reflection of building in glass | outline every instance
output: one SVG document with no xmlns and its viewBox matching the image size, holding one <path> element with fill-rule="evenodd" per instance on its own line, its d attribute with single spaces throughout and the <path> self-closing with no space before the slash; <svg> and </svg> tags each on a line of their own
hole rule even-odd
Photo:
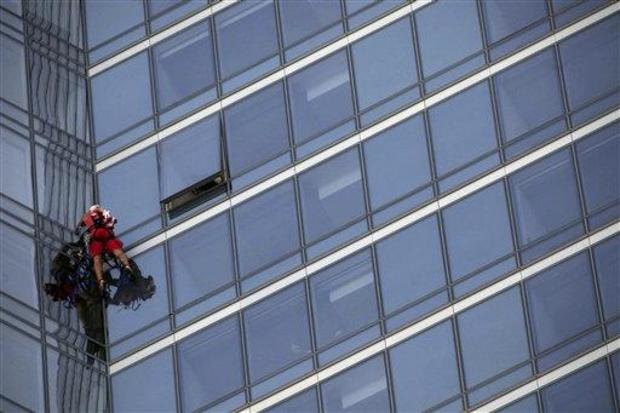
<svg viewBox="0 0 620 413">
<path fill-rule="evenodd" d="M 494 410 L 510 405 L 522 411 L 614 411 L 620 404 L 620 318 L 620 188 L 619 4 L 605 1 L 360 1 L 85 1 L 83 10 L 64 4 L 53 12 L 31 3 L 2 3 L 2 61 L 12 62 L 2 74 L 2 255 L 2 330 L 13 362 L 2 377 L 26 362 L 20 380 L 41 391 L 40 401 L 14 387 L 2 385 L 2 404 L 33 409 L 96 410 L 109 405 L 114 411 L 195 410 L 357 411 Z M 118 232 L 144 274 L 154 276 L 158 293 L 135 312 L 106 310 L 108 376 L 87 368 L 87 339 L 77 313 L 49 301 L 36 290 L 46 279 L 49 263 L 83 210 L 95 199 L 119 216 Z M 135 397 L 147 387 L 149 397 Z M 15 272 L 38 275 L 15 278 Z"/>
</svg>

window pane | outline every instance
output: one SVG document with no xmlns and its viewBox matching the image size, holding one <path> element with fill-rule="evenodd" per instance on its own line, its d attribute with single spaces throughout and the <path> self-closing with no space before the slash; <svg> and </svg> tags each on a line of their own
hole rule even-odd
<svg viewBox="0 0 620 413">
<path fill-rule="evenodd" d="M 521 296 L 518 288 L 512 288 L 464 312 L 457 317 L 459 326 L 461 347 L 466 381 L 468 389 L 496 375 L 525 361 L 530 357 L 528 346 Z M 474 404 L 530 376 L 531 370 L 528 363 L 524 368 L 520 368 L 486 385 L 470 394 L 470 404 Z"/>
<path fill-rule="evenodd" d="M 383 356 L 378 356 L 339 375 L 321 384 L 324 411 L 329 412 L 382 412 L 389 411 L 389 404 Z"/>
<path fill-rule="evenodd" d="M 111 210 L 118 219 L 117 232 L 120 233 L 138 224 L 160 212 L 159 199 L 160 201 L 158 182 L 156 170 L 157 164 L 155 147 L 152 147 L 117 164 L 105 170 L 98 175 L 101 204 Z"/>
<path fill-rule="evenodd" d="M 0 35 L 0 59 L 3 64 L 0 73 L 0 83 L 2 86 L 0 89 L 0 97 L 1 97 L 27 110 L 27 97 L 26 74 L 24 48 L 22 44 L 4 35 Z"/>
<path fill-rule="evenodd" d="M 411 86 L 417 82 L 417 72 L 410 18 L 405 18 L 353 44 L 352 49 L 358 100 L 362 111 L 406 88 Z M 418 98 L 419 93 L 417 88 L 410 95 L 395 102 L 390 107 L 383 104 L 381 112 L 373 115 L 369 121 L 394 110 Z"/>
<path fill-rule="evenodd" d="M 143 53 L 125 61 L 98 75 L 91 80 L 93 107 L 93 117 L 96 142 L 100 142 L 152 116 L 152 105 L 147 54 Z M 152 121 L 147 124 L 148 128 L 141 133 L 146 133 L 153 128 Z"/>
<path fill-rule="evenodd" d="M 415 301 L 444 286 L 446 280 L 443 267 L 441 247 L 436 216 L 432 216 L 424 221 L 417 223 L 378 243 L 376 247 L 384 311 L 388 314 L 411 302 Z"/>
<path fill-rule="evenodd" d="M 555 15 L 556 26 L 560 27 L 588 14 L 595 9 L 596 9 L 609 2 L 606 0 L 591 0 L 587 1 L 577 0 L 551 0 L 552 8 Z"/>
<path fill-rule="evenodd" d="M 518 139 L 527 133 L 559 116 L 563 115 L 564 110 L 560 91 L 557 67 L 553 50 L 547 50 L 528 60 L 511 68 L 504 72 L 497 75 L 495 83 L 500 115 L 504 134 L 503 138 L 504 142 L 512 142 L 507 151 L 510 157 L 538 144 L 553 135 L 557 134 L 565 128 L 564 120 L 560 119 L 558 123 L 547 127 L 527 139 Z"/>
<path fill-rule="evenodd" d="M 517 172 L 509 177 L 514 212 L 516 219 L 519 245 L 523 247 L 570 224 L 575 225 L 538 245 L 530 251 L 524 251 L 524 260 L 528 261 L 584 232 L 579 222 L 575 222 L 581 215 L 574 173 L 569 151 L 565 150 L 554 154 L 537 163 Z"/>
<path fill-rule="evenodd" d="M 162 198 L 166 198 L 222 170 L 221 160 L 219 118 L 212 117 L 201 121 L 162 141 L 160 146 L 161 186 Z"/>
<path fill-rule="evenodd" d="M 577 144 L 577 153 L 585 198 L 586 208 L 588 212 L 591 228 L 596 228 L 616 219 L 620 216 L 620 169 L 620 124 L 616 123 L 596 133 Z"/>
<path fill-rule="evenodd" d="M 38 296 L 36 282 L 35 251 L 35 247 L 34 240 L 0 221 L 0 245 L 2 253 L 2 258 L 0 261 L 0 284 L 2 288 L 2 292 L 8 294 L 33 307 L 38 309 Z"/>
<path fill-rule="evenodd" d="M 188 339 L 180 343 L 178 352 L 181 396 L 184 411 L 193 411 L 237 389 L 241 388 L 244 384 L 239 325 L 237 317 L 233 317 L 194 335 Z"/>
<path fill-rule="evenodd" d="M 259 92 L 225 110 L 226 132 L 230 165 L 230 173 L 234 177 L 271 159 L 285 151 L 289 146 L 282 84 L 278 83 Z"/>
<path fill-rule="evenodd" d="M 1 367 L 0 374 L 0 410 L 8 412 L 16 410 L 10 401 L 17 403 L 33 411 L 44 412 L 43 379 L 43 371 L 41 349 L 41 343 L 33 340 L 0 322 L 0 363 Z"/>
<path fill-rule="evenodd" d="M 322 347 L 362 328 L 377 320 L 378 316 L 372 261 L 369 250 L 349 258 L 313 276 L 310 281 L 310 286 L 318 348 Z"/>
<path fill-rule="evenodd" d="M 117 374 L 112 376 L 112 382 L 113 402 L 115 411 L 177 411 L 172 359 L 171 349 L 168 349 L 152 357 Z M 148 388 L 148 397 L 140 397 L 139 394 Z"/>
<path fill-rule="evenodd" d="M 340 1 L 304 0 L 279 0 L 279 9 L 281 17 L 284 47 L 290 49 L 286 51 L 288 61 L 330 40 L 343 33 L 341 21 Z"/>
<path fill-rule="evenodd" d="M 349 29 L 352 30 L 380 16 L 385 14 L 394 9 L 398 6 L 403 4 L 405 0 L 345 0 L 346 12 L 349 19 Z"/>
<path fill-rule="evenodd" d="M 301 175 L 299 181 L 301 194 L 305 236 L 307 242 L 311 243 L 328 233 L 364 215 L 365 211 L 361 174 L 357 150 L 352 150 L 327 161 L 319 166 Z"/>
<path fill-rule="evenodd" d="M 157 82 L 158 107 L 163 110 L 174 103 L 186 98 L 190 95 L 214 85 L 215 79 L 212 44 L 209 22 L 208 20 L 163 42 L 157 44 L 153 49 L 154 63 Z M 205 103 L 215 97 L 213 90 L 208 98 L 204 98 L 201 103 Z"/>
<path fill-rule="evenodd" d="M 506 54 L 540 37 L 549 31 L 549 24 L 547 20 L 547 9 L 545 0 L 529 0 L 525 6 L 523 0 L 505 0 L 501 1 L 483 0 L 482 5 L 484 11 L 488 43 L 492 44 L 503 40 L 503 42 L 497 45 L 491 52 L 493 59 Z"/>
<path fill-rule="evenodd" d="M 310 413 L 319 412 L 319 406 L 318 408 L 316 389 L 312 387 L 311 389 L 291 398 L 284 402 L 272 408 L 267 410 L 267 412 L 272 413 Z"/>
<path fill-rule="evenodd" d="M 613 92 L 610 96 L 587 112 L 575 115 L 575 123 L 581 123 L 618 104 L 620 100 L 617 90 L 620 83 L 620 74 L 616 68 L 620 67 L 620 39 L 617 34 L 617 28 L 620 24 L 620 15 L 616 14 L 593 27 L 589 28 L 562 42 L 560 48 L 570 109 L 575 110 L 594 99 L 598 99 Z"/>
<path fill-rule="evenodd" d="M 601 293 L 604 316 L 606 320 L 610 320 L 616 317 L 620 316 L 620 235 L 615 237 L 596 246 L 593 248 L 599 287 Z M 614 335 L 620 333 L 620 331 L 614 331 Z"/>
<path fill-rule="evenodd" d="M 513 251 L 513 247 L 505 193 L 502 183 L 497 183 L 447 208 L 443 212 L 449 258 L 453 280 L 457 280 L 462 277 L 509 254 Z M 514 258 L 509 258 L 505 263 L 499 263 L 500 267 L 476 281 L 477 286 L 509 271 L 515 266 Z"/>
<path fill-rule="evenodd" d="M 498 411 L 504 413 L 536 413 L 539 411 L 538 407 L 538 403 L 537 398 L 535 393 L 503 408 Z"/>
<path fill-rule="evenodd" d="M 483 155 L 487 153 L 487 157 L 460 171 L 444 180 L 441 186 L 442 191 L 450 189 L 456 185 L 490 168 L 500 162 L 497 153 L 488 153 L 497 148 L 497 143 L 489 89 L 487 81 L 476 86 L 439 104 L 429 110 L 432 138 L 438 176 L 445 176 L 456 168 L 462 167 Z"/>
<path fill-rule="evenodd" d="M 293 185 L 289 181 L 245 203 L 234 210 L 236 232 L 240 271 L 242 276 L 270 263 L 279 258 L 300 248 L 296 208 Z"/>
<path fill-rule="evenodd" d="M 450 322 L 445 322 L 393 348 L 390 352 L 390 359 L 395 397 L 396 410 L 421 412 L 431 408 L 460 392 L 459 377 L 455 352 L 454 338 Z"/>
<path fill-rule="evenodd" d="M 547 388 L 543 389 L 542 395 L 545 412 L 555 413 L 572 412 L 610 412 L 614 411 L 614 407 L 612 391 L 609 381 L 609 377 L 605 362 L 601 361 L 551 385 Z"/>
<path fill-rule="evenodd" d="M 423 73 L 427 78 L 435 73 L 464 59 L 483 48 L 477 13 L 476 3 L 467 1 L 451 1 L 443 0 L 423 8 L 415 14 L 420 45 Z M 448 81 L 465 73 L 463 69 L 470 70 L 482 64 L 484 59 L 476 59 L 473 66 L 466 64 L 460 73 L 454 73 Z"/>
<path fill-rule="evenodd" d="M 33 209 L 33 201 L 31 169 L 31 155 L 30 142 L 8 129 L 0 127 L 0 189 L 2 193 L 27 206 Z"/>
<path fill-rule="evenodd" d="M 581 254 L 545 271 L 526 282 L 526 288 L 528 300 L 530 317 L 533 331 L 535 350 L 540 353 L 582 332 L 598 323 L 595 293 L 588 259 L 586 254 Z M 567 354 L 557 355 L 563 359 L 581 350 L 589 343 L 585 343 Z M 543 362 L 543 369 L 549 363 Z"/>
<path fill-rule="evenodd" d="M 229 221 L 227 214 L 223 214 L 188 231 L 169 241 L 170 258 L 175 296 L 175 303 L 178 308 L 213 291 L 234 279 L 233 257 L 232 257 Z"/>
<path fill-rule="evenodd" d="M 217 33 L 219 60 L 222 78 L 227 79 L 251 68 L 253 69 L 226 89 L 230 90 L 260 75 L 278 65 L 279 61 L 276 56 L 278 49 L 274 6 L 272 1 L 252 1 L 239 4 L 228 8 L 215 16 L 215 21 Z"/>
<path fill-rule="evenodd" d="M 289 80 L 289 87 L 295 140 L 298 144 L 327 133 L 352 117 L 353 113 L 351 90 L 347 60 L 345 52 L 340 52 L 291 76 Z M 349 128 L 335 136 L 330 136 L 330 142 L 343 136 L 353 128 L 352 123 Z"/>
<path fill-rule="evenodd" d="M 299 360 L 310 354 L 311 349 L 310 342 L 305 294 L 303 284 L 297 284 L 253 306 L 246 310 L 244 319 L 247 343 L 251 382 L 255 382 L 266 375 L 275 371 L 294 361 Z"/>
<path fill-rule="evenodd" d="M 145 33 L 144 26 L 139 24 L 144 21 L 144 13 L 143 2 L 139 0 L 113 1 L 114 0 L 89 0 L 85 2 L 86 4 L 86 15 L 87 19 L 86 23 L 89 48 L 93 48 L 109 39 L 116 36 L 137 25 L 138 27 L 130 37 L 123 36 L 120 42 L 117 41 L 112 43 L 115 47 L 107 53 L 118 49 L 131 41 L 142 37 Z M 97 54 L 97 58 L 102 57 Z"/>
</svg>

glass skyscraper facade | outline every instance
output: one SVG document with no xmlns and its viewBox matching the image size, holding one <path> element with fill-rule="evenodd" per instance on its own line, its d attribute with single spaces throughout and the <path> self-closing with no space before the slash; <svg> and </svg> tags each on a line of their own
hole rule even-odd
<svg viewBox="0 0 620 413">
<path fill-rule="evenodd" d="M 1 354 L 0 411 L 372 411 L 618 411 L 620 403 L 620 3 L 600 0 L 320 0 L 170 0 L 0 1 L 2 79 L 1 100 Z M 71 309 L 49 299 L 40 287 L 50 280 L 50 263 L 86 208 L 96 200 L 119 217 L 116 231 L 144 273 L 154 277 L 158 293 L 134 311 L 92 302 Z M 92 364 L 92 347 L 105 349 Z"/>
</svg>

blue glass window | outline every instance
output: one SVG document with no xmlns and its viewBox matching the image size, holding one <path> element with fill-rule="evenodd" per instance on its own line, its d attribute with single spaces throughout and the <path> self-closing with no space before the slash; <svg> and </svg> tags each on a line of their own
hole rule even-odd
<svg viewBox="0 0 620 413">
<path fill-rule="evenodd" d="M 396 411 L 426 411 L 446 400 L 460 392 L 459 377 L 455 352 L 454 337 L 449 320 L 420 334 L 390 350 L 390 360 L 395 398 Z"/>
<path fill-rule="evenodd" d="M 225 110 L 226 134 L 231 175 L 235 177 L 272 159 L 284 153 L 289 147 L 288 135 L 282 84 L 278 83 L 259 92 Z M 288 154 L 285 163 L 290 161 Z"/>
<path fill-rule="evenodd" d="M 295 361 L 301 360 L 310 354 L 311 348 L 304 285 L 300 283 L 270 297 L 246 310 L 244 319 L 251 381 L 255 382 L 261 378 Z"/>
<path fill-rule="evenodd" d="M 422 116 L 417 116 L 383 132 L 364 143 L 364 153 L 369 190 L 370 206 L 375 211 L 430 182 L 431 176 L 424 126 Z M 400 201 L 382 213 L 375 214 L 372 221 L 376 224 L 381 223 L 390 218 L 415 207 L 424 201 L 431 198 L 433 194 L 431 186 Z"/>
<path fill-rule="evenodd" d="M 145 35 L 144 20 L 144 9 L 142 0 L 126 0 L 122 1 L 108 0 L 89 0 L 85 2 L 88 45 L 91 50 L 89 54 L 91 61 L 96 61 L 122 48 L 131 42 L 141 38 Z"/>
<path fill-rule="evenodd" d="M 487 170 L 499 162 L 499 157 L 496 151 L 497 143 L 488 83 L 484 82 L 469 89 L 464 92 L 449 99 L 430 109 L 429 114 L 431 125 L 431 132 L 438 176 L 445 178 L 439 183 L 442 191 L 448 190 L 468 179 Z M 463 168 L 453 174 L 450 174 L 455 168 Z"/>
<path fill-rule="evenodd" d="M 620 24 L 620 15 L 616 14 L 593 27 L 587 29 L 560 43 L 560 50 L 570 109 L 574 111 L 580 109 L 594 100 L 602 99 L 590 107 L 575 113 L 573 119 L 575 124 L 582 123 L 595 116 L 620 103 L 619 87 L 620 83 L 620 74 L 616 68 L 620 67 L 620 39 L 617 35 L 617 28 Z"/>
<path fill-rule="evenodd" d="M 117 232 L 120 233 L 135 226 L 160 213 L 159 197 L 159 186 L 156 169 L 157 163 L 155 147 L 152 147 L 123 161 L 101 172 L 98 177 L 101 203 L 118 217 Z"/>
<path fill-rule="evenodd" d="M 505 257 L 513 252 L 513 246 L 505 193 L 503 183 L 497 183 L 445 209 L 443 215 L 447 240 L 447 247 L 452 276 L 452 280 L 456 281 L 484 266 L 494 263 L 492 267 L 485 270 L 477 276 L 457 285 L 455 288 L 458 294 L 468 291 L 504 274 L 514 268 L 516 262 L 512 256 Z"/>
<path fill-rule="evenodd" d="M 536 394 L 531 395 L 511 404 L 508 406 L 497 411 L 503 413 L 539 413 L 538 402 Z"/>
<path fill-rule="evenodd" d="M 180 343 L 178 349 L 181 398 L 184 411 L 193 411 L 214 401 L 240 388 L 244 385 L 240 330 L 238 320 L 235 316 L 194 335 Z"/>
<path fill-rule="evenodd" d="M 591 0 L 587 1 L 577 0 L 551 0 L 552 7 L 557 27 L 560 27 L 588 14 L 595 9 L 596 9 L 605 4 L 608 4 L 608 0 Z"/>
<path fill-rule="evenodd" d="M 312 388 L 279 404 L 272 408 L 266 411 L 270 413 L 310 413 L 319 412 L 318 402 L 317 398 L 316 389 Z"/>
<path fill-rule="evenodd" d="M 512 157 L 565 130 L 565 122 L 563 118 L 559 119 L 564 113 L 556 62 L 553 50 L 547 50 L 497 75 L 495 82 L 504 142 L 510 144 L 506 150 L 508 157 Z M 556 122 L 548 123 L 555 118 Z"/>
<path fill-rule="evenodd" d="M 324 412 L 382 412 L 389 411 L 389 403 L 383 356 L 378 356 L 355 367 L 321 384 Z"/>
<path fill-rule="evenodd" d="M 175 304 L 178 308 L 192 301 L 201 297 L 233 280 L 234 274 L 232 252 L 232 245 L 228 215 L 223 214 L 178 236 L 169 241 L 169 248 L 172 273 L 171 277 L 174 287 Z"/>
<path fill-rule="evenodd" d="M 153 56 L 157 86 L 157 98 L 160 111 L 166 110 L 172 105 L 192 96 L 192 101 L 174 109 L 176 115 L 180 115 L 212 100 L 217 95 L 214 88 L 215 82 L 215 72 L 211 36 L 209 22 L 207 21 L 162 42 L 153 47 Z M 167 116 L 161 115 L 164 124 L 174 116 Z"/>
<path fill-rule="evenodd" d="M 0 127 L 0 186 L 2 194 L 7 196 L 20 203 L 28 207 L 33 208 L 33 188 L 31 172 L 31 155 L 30 142 L 8 128 Z"/>
<path fill-rule="evenodd" d="M 469 389 L 507 370 L 522 364 L 530 357 L 526 332 L 524 315 L 519 288 L 515 287 L 496 296 L 464 312 L 457 317 L 459 328 L 466 384 Z M 531 368 L 529 363 L 512 371 L 475 390 L 470 392 L 470 404 L 474 404 L 530 376 Z"/>
<path fill-rule="evenodd" d="M 577 143 L 577 152 L 585 199 L 586 209 L 589 215 L 590 228 L 597 228 L 619 217 L 620 213 L 620 168 L 620 124 L 616 123 Z"/>
<path fill-rule="evenodd" d="M 364 111 L 388 98 L 395 99 L 389 103 L 385 102 L 368 113 L 362 116 L 363 124 L 367 124 L 384 115 L 415 100 L 419 97 L 418 87 L 405 91 L 405 89 L 410 88 L 417 82 L 417 71 L 410 18 L 405 18 L 353 44 L 352 49 L 358 101 L 360 106 L 360 110 Z M 398 93 L 402 95 L 394 96 Z"/>
<path fill-rule="evenodd" d="M 36 281 L 36 277 L 37 273 L 35 263 L 35 245 L 34 240 L 26 235 L 10 226 L 0 222 L 0 245 L 2 253 L 2 259 L 0 262 L 0 283 L 2 287 L 2 292 L 8 294 L 24 303 L 38 309 L 38 295 Z"/>
<path fill-rule="evenodd" d="M 471 71 L 485 63 L 482 55 L 471 56 L 483 48 L 476 2 L 442 0 L 420 9 L 415 15 L 415 19 L 421 52 L 423 75 L 427 78 L 455 64 L 460 65 L 443 73 L 427 84 L 427 89 L 435 89 Z"/>
<path fill-rule="evenodd" d="M 159 353 L 152 357 L 117 374 L 112 377 L 113 404 L 116 411 L 178 411 L 176 404 L 173 363 L 171 349 Z M 148 389 L 149 397 L 136 397 L 144 389 Z"/>
<path fill-rule="evenodd" d="M 606 320 L 611 320 L 620 315 L 620 235 L 593 247 L 598 281 L 601 294 L 603 310 L 604 316 Z M 616 320 L 609 328 L 611 337 L 620 334 L 620 320 Z"/>
<path fill-rule="evenodd" d="M 310 280 L 310 287 L 317 340 L 317 346 L 320 348 L 361 329 L 378 319 L 378 313 L 371 256 L 368 250 L 352 257 L 348 258 L 329 268 L 313 276 Z"/>
<path fill-rule="evenodd" d="M 499 1 L 483 0 L 482 5 L 484 11 L 488 43 L 495 44 L 491 51 L 491 55 L 494 60 L 546 34 L 549 30 L 549 22 L 547 18 L 546 0 L 530 0 L 525 7 L 523 0 L 505 0 Z"/>
<path fill-rule="evenodd" d="M 511 190 L 519 243 L 520 247 L 529 246 L 538 241 L 539 243 L 522 252 L 523 259 L 527 262 L 537 257 L 582 233 L 583 229 L 581 224 L 578 220 L 581 214 L 574 173 L 569 151 L 565 150 L 554 154 L 510 176 L 509 181 Z"/>
<path fill-rule="evenodd" d="M 208 5 L 209 0 L 148 0 L 148 6 L 151 29 L 153 31 L 160 29 L 173 22 L 185 17 L 198 9 L 202 9 Z"/>
<path fill-rule="evenodd" d="M 160 145 L 161 197 L 166 198 L 218 172 L 222 169 L 221 159 L 219 119 L 215 116 L 201 121 L 162 141 Z"/>
<path fill-rule="evenodd" d="M 22 411 L 24 407 L 34 411 L 45 411 L 42 355 L 41 350 L 41 343 L 27 336 L 8 326 L 4 323 L 0 323 L 0 343 L 2 350 L 0 354 L 0 394 L 0 411 Z"/>
<path fill-rule="evenodd" d="M 256 270 L 261 267 L 271 263 L 275 260 L 293 252 L 300 248 L 294 188 L 291 182 L 287 182 L 235 208 L 234 212 L 240 272 L 242 276 Z"/>
<path fill-rule="evenodd" d="M 542 399 L 545 412 L 555 413 L 559 413 L 571 411 L 578 412 L 611 412 L 615 410 L 614 407 L 613 396 L 605 361 L 600 361 L 542 390 Z"/>
<path fill-rule="evenodd" d="M 215 15 L 215 21 L 221 77 L 228 80 L 223 83 L 224 92 L 230 91 L 276 67 L 279 63 L 278 53 L 278 44 L 276 28 L 274 4 L 271 0 L 242 2 L 227 9 Z"/>
<path fill-rule="evenodd" d="M 291 76 L 288 81 L 291 106 L 293 129 L 295 141 L 298 145 L 315 138 L 321 138 L 307 149 L 298 149 L 299 156 L 303 156 L 315 149 L 342 137 L 354 129 L 351 89 L 347 60 L 345 52 L 340 52 Z"/>
<path fill-rule="evenodd" d="M 526 282 L 526 289 L 529 307 L 529 311 L 533 333 L 535 350 L 538 354 L 582 332 L 598 323 L 595 292 L 587 254 L 580 254 L 534 277 Z M 551 363 L 562 361 L 593 342 L 586 335 L 586 340 L 580 340 L 571 344 L 571 348 L 547 359 L 542 359 L 539 364 L 542 369 L 547 368 Z"/>
<path fill-rule="evenodd" d="M 24 46 L 20 43 L 7 36 L 0 35 L 0 59 L 3 63 L 0 73 L 0 82 L 3 86 L 0 90 L 0 97 L 27 110 L 27 95 L 26 74 Z M 6 106 L 3 104 L 3 112 Z"/>
<path fill-rule="evenodd" d="M 341 21 L 340 1 L 302 0 L 291 1 L 287 0 L 279 0 L 279 9 L 281 17 L 283 41 L 287 60 L 293 59 L 313 49 L 343 33 Z"/>
<path fill-rule="evenodd" d="M 387 13 L 389 11 L 404 3 L 404 0 L 345 0 L 346 12 L 349 23 L 349 29 L 351 30 L 355 29 L 365 23 L 375 19 L 377 17 Z"/>
<path fill-rule="evenodd" d="M 401 231 L 378 243 L 376 247 L 384 311 L 389 314 L 405 305 L 420 299 L 444 286 L 446 281 L 443 265 L 437 220 L 436 216 L 432 216 Z M 445 292 L 440 294 L 442 304 L 448 299 Z"/>
<path fill-rule="evenodd" d="M 362 217 L 365 213 L 365 208 L 358 151 L 354 149 L 333 158 L 306 172 L 299 177 L 305 237 L 307 243 L 311 243 L 333 231 Z"/>
<path fill-rule="evenodd" d="M 123 137 L 115 140 L 112 145 L 108 145 L 98 153 L 99 156 L 104 155 L 134 140 L 153 129 L 153 121 L 149 119 L 152 115 L 152 104 L 147 54 L 144 52 L 129 59 L 94 77 L 91 81 L 93 108 L 93 118 L 95 134 L 95 140 L 99 143 L 123 131 Z"/>
</svg>

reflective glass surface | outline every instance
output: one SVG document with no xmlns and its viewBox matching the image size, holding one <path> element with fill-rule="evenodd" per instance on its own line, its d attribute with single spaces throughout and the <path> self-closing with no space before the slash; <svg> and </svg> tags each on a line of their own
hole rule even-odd
<svg viewBox="0 0 620 413">
<path fill-rule="evenodd" d="M 620 315 L 620 236 L 615 237 L 594 247 L 594 255 L 597 275 L 601 296 L 604 316 L 606 320 L 611 320 Z M 608 328 L 611 330 L 609 334 L 613 336 L 620 334 L 620 327 L 617 320 Z"/>
<path fill-rule="evenodd" d="M 2 253 L 2 260 L 0 260 L 0 283 L 2 287 L 2 293 L 8 294 L 35 308 L 39 308 L 36 280 L 35 245 L 34 240 L 13 227 L 0 222 L 0 245 Z"/>
<path fill-rule="evenodd" d="M 27 110 L 26 64 L 25 59 L 24 48 L 22 44 L 7 36 L 0 35 L 0 59 L 3 63 L 0 73 L 0 82 L 2 86 L 0 89 L 0 97 Z"/>
<path fill-rule="evenodd" d="M 8 196 L 26 206 L 33 208 L 33 198 L 31 168 L 31 152 L 30 143 L 8 128 L 0 127 L 0 186 L 3 194 Z"/>
</svg>

